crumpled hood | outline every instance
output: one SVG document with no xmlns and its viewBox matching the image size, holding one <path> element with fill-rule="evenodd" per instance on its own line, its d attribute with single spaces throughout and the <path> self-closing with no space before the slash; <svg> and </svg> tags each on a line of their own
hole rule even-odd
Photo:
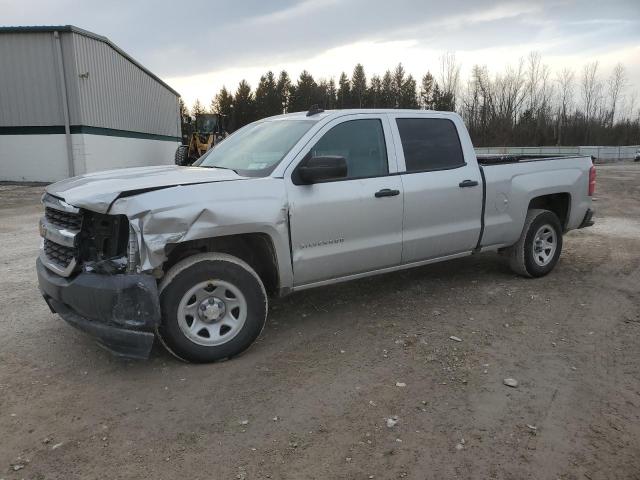
<svg viewBox="0 0 640 480">
<path fill-rule="evenodd" d="M 57 182 L 47 187 L 46 191 L 52 195 L 61 198 L 71 205 L 101 213 L 106 213 L 113 201 L 124 194 L 139 191 L 143 192 L 181 185 L 247 179 L 230 170 L 199 167 L 184 167 L 172 165 L 166 166 L 140 167 L 103 171 L 79 176 Z"/>
</svg>

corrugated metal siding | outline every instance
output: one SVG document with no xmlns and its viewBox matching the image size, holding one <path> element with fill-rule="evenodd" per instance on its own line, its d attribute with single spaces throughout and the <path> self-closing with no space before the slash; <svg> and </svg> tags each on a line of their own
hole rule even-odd
<svg viewBox="0 0 640 480">
<path fill-rule="evenodd" d="M 79 79 L 77 75 L 73 38 L 71 34 L 67 33 L 59 33 L 60 37 L 63 60 L 63 65 L 67 90 L 67 98 L 69 113 L 70 124 L 73 125 L 79 124 L 79 120 L 81 116 L 81 107 L 79 101 Z M 58 74 L 57 69 L 55 74 Z"/>
<path fill-rule="evenodd" d="M 72 123 L 100 127 L 163 135 L 179 136 L 178 125 L 178 98 L 172 93 L 105 43 L 71 32 L 73 39 L 77 75 L 89 74 L 87 78 L 78 78 L 80 113 L 80 121 L 72 118 Z"/>
<path fill-rule="evenodd" d="M 52 33 L 32 33 L 28 34 L 4 33 L 0 36 L 0 126 L 43 126 L 63 124 L 63 117 L 58 80 L 55 45 Z"/>
</svg>

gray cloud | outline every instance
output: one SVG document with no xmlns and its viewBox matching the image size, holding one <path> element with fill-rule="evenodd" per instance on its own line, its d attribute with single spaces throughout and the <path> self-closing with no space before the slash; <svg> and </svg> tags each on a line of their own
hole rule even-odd
<svg viewBox="0 0 640 480">
<path fill-rule="evenodd" d="M 378 41 L 410 39 L 435 49 L 452 50 L 505 47 L 528 43 L 554 43 L 554 51 L 541 53 L 565 54 L 604 51 L 623 46 L 640 44 L 640 4 L 638 0 L 599 2 L 583 1 L 503 2 L 479 0 L 422 1 L 418 0 L 373 1 L 361 0 L 219 0 L 214 2 L 203 0 L 179 3 L 162 0 L 145 3 L 118 0 L 107 2 L 84 0 L 32 1 L 27 9 L 20 0 L 0 0 L 3 22 L 8 25 L 29 24 L 73 24 L 106 36 L 159 75 L 167 77 L 188 75 L 250 64 L 258 60 L 264 63 L 299 60 L 345 44 L 366 40 Z"/>
</svg>

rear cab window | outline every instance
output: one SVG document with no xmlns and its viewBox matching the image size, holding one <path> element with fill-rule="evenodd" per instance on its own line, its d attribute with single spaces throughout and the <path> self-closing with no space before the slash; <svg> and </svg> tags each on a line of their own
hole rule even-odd
<svg viewBox="0 0 640 480">
<path fill-rule="evenodd" d="M 450 119 L 436 118 L 395 118 L 402 145 L 405 160 L 406 172 L 424 172 L 459 168 L 466 165 L 458 133 L 454 123 Z"/>
</svg>

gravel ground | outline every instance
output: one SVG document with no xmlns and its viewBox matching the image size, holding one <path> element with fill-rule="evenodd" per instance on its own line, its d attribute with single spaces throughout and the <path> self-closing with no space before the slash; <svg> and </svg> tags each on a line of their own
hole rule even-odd
<svg viewBox="0 0 640 480">
<path fill-rule="evenodd" d="M 191 479 L 396 479 L 492 478 L 503 479 L 640 479 L 640 164 L 628 163 L 599 167 L 596 227 L 568 233 L 560 263 L 548 278 L 529 280 L 512 275 L 503 257 L 487 254 L 301 293 L 273 302 L 267 327 L 255 346 L 238 359 L 213 365 L 182 364 L 157 347 L 147 362 L 116 360 L 50 312 L 38 294 L 34 266 L 39 243 L 37 228 L 41 187 L 0 185 L 0 299 L 0 479 L 186 478 Z M 517 388 L 506 387 L 502 381 L 510 376 L 520 382 Z"/>
</svg>

